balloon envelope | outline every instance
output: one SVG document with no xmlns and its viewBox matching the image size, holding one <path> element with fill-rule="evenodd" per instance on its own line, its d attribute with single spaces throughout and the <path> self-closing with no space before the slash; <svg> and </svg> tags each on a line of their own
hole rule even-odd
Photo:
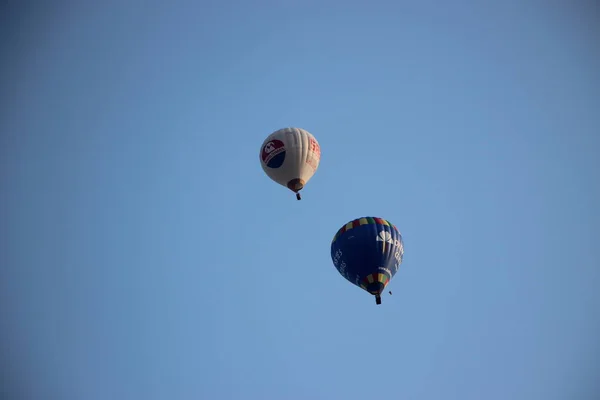
<svg viewBox="0 0 600 400">
<path fill-rule="evenodd" d="M 404 250 L 402 236 L 396 227 L 388 221 L 377 217 L 362 217 L 346 223 L 335 235 L 331 245 L 331 256 L 334 264 L 339 273 L 352 283 L 357 286 L 376 296 L 382 293 L 398 270 L 403 258 Z"/>
<path fill-rule="evenodd" d="M 305 130 L 298 128 L 290 127 L 278 130 L 269 135 L 262 144 L 259 156 L 262 168 L 267 175 L 274 181 L 284 186 L 297 193 L 305 186 L 315 173 L 320 163 L 320 147 L 317 141 L 313 135 Z"/>
</svg>

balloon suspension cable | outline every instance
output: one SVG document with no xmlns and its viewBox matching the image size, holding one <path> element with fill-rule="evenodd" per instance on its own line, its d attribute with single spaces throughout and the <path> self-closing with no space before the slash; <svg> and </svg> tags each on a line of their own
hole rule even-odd
<svg viewBox="0 0 600 400">
<path fill-rule="evenodd" d="M 301 200 L 301 196 L 300 193 L 296 193 L 296 196 L 297 200 Z"/>
<path fill-rule="evenodd" d="M 376 298 L 376 304 L 379 305 L 381 304 L 381 297 L 379 294 L 375 296 Z"/>
</svg>

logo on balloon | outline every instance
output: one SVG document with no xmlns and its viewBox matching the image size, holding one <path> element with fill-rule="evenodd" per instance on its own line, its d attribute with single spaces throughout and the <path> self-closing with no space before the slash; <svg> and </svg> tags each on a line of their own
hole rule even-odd
<svg viewBox="0 0 600 400">
<path fill-rule="evenodd" d="M 266 143 L 263 148 L 261 154 L 261 159 L 268 167 L 273 168 L 279 168 L 283 163 L 285 159 L 286 150 L 283 142 L 279 140 L 275 139 Z"/>
<path fill-rule="evenodd" d="M 394 244 L 394 242 L 393 240 L 390 232 L 382 230 L 383 231 L 380 231 L 376 239 L 376 241 L 380 241 L 385 242 L 390 244 Z"/>
<path fill-rule="evenodd" d="M 394 240 L 390 232 L 383 230 L 379 232 L 377 238 L 376 236 L 376 241 L 380 242 L 384 242 L 398 247 L 400 252 L 403 253 L 403 245 L 398 239 Z"/>
</svg>

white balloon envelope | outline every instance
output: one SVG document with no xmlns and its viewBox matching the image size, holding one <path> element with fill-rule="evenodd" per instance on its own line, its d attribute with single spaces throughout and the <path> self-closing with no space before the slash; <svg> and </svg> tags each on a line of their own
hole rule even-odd
<svg viewBox="0 0 600 400">
<path fill-rule="evenodd" d="M 274 181 L 296 193 L 297 200 L 301 199 L 300 192 L 312 177 L 318 168 L 320 161 L 320 147 L 317 141 L 313 135 L 304 129 L 292 127 L 276 130 L 266 138 L 261 147 L 259 156 L 262 167 L 266 174 Z"/>
</svg>

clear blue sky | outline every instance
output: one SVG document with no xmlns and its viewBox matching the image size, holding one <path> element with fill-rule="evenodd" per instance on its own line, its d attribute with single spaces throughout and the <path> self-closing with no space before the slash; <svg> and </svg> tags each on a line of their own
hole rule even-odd
<svg viewBox="0 0 600 400">
<path fill-rule="evenodd" d="M 268 2 L 67 2 L 14 9 L 2 17 L 1 163 L 0 300 L 4 389 L 31 399 L 60 400 L 248 399 L 253 400 L 387 399 L 392 400 L 594 400 L 600 393 L 600 266 L 597 254 L 600 194 L 600 59 L 598 9 L 568 1 L 559 7 L 521 0 L 429 2 L 330 2 L 324 1 Z M 370 295 L 341 278 L 328 255 L 333 234 L 347 221 L 367 214 L 391 220 L 403 233 L 406 259 L 379 307 Z M 259 147 L 268 133 L 290 125 L 313 132 L 322 146 L 322 163 L 298 203 L 291 192 L 266 178 L 258 161 Z"/>
</svg>

